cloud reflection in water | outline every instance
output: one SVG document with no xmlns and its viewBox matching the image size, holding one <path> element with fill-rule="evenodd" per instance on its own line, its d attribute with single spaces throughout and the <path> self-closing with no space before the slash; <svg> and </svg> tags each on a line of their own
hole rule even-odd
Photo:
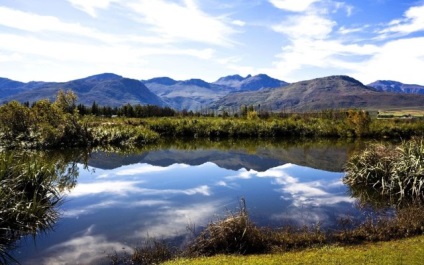
<svg viewBox="0 0 424 265">
<path fill-rule="evenodd" d="M 344 173 L 334 173 L 288 164 L 268 169 L 262 172 L 244 169 L 230 170 L 219 167 L 215 164 L 209 162 L 198 166 L 190 166 L 183 164 L 176 164 L 166 167 L 162 167 L 145 164 L 134 164 L 110 170 L 97 169 L 85 171 L 81 168 L 78 185 L 68 195 L 68 201 L 63 207 L 63 213 L 65 223 L 63 228 L 69 235 L 66 240 L 61 239 L 53 240 L 49 248 L 45 249 L 42 255 L 48 257 L 43 264 L 53 264 L 79 260 L 92 255 L 88 262 L 95 262 L 99 249 L 114 251 L 125 249 L 131 251 L 130 245 L 134 246 L 146 237 L 168 238 L 185 237 L 187 225 L 193 224 L 198 228 L 216 219 L 216 214 L 220 215 L 225 214 L 226 210 L 234 210 L 238 205 L 238 199 L 242 197 L 246 198 L 249 210 L 255 218 L 261 218 L 265 223 L 300 222 L 304 224 L 333 219 L 332 212 L 343 211 L 347 203 L 351 203 L 352 199 L 345 194 L 345 187 L 339 182 Z M 92 226 L 94 222 L 97 231 L 76 236 L 78 229 Z"/>
</svg>

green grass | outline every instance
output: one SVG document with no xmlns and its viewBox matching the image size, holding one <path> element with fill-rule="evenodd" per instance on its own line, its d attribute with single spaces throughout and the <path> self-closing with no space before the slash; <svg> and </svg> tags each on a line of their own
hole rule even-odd
<svg viewBox="0 0 424 265">
<path fill-rule="evenodd" d="M 163 264 L 169 265 L 190 264 L 196 265 L 205 264 L 217 264 L 221 265 L 226 264 L 286 264 L 358 264 L 422 264 L 424 260 L 424 236 L 419 236 L 411 238 L 393 241 L 377 243 L 371 243 L 354 246 L 345 247 L 341 246 L 327 246 L 300 251 L 262 255 L 241 256 L 229 255 L 221 255 L 210 257 L 204 257 L 192 259 L 180 259 L 169 261 Z"/>
</svg>

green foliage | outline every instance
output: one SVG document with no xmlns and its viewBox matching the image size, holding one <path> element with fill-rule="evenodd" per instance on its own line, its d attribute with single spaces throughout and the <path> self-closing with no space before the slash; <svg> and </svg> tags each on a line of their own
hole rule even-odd
<svg viewBox="0 0 424 265">
<path fill-rule="evenodd" d="M 31 108 L 14 101 L 0 107 L 0 146 L 8 148 L 58 148 L 82 146 L 117 145 L 133 145 L 151 143 L 159 139 L 168 137 L 221 139 L 226 138 L 276 138 L 299 137 L 337 137 L 350 138 L 363 137 L 408 138 L 415 135 L 422 135 L 424 131 L 424 122 L 411 119 L 406 120 L 396 119 L 390 120 L 372 119 L 367 112 L 360 110 L 324 110 L 319 112 L 270 114 L 258 106 L 256 111 L 253 106 L 243 106 L 240 110 L 240 117 L 232 117 L 225 111 L 223 117 L 204 116 L 190 112 L 181 112 L 179 117 L 174 110 L 155 106 L 125 105 L 120 108 L 100 107 L 94 102 L 91 108 L 81 105 L 75 106 L 76 98 L 74 93 L 70 91 L 66 92 L 60 91 L 55 102 L 51 103 L 47 100 L 37 101 Z"/>
<path fill-rule="evenodd" d="M 29 107 L 23 105 L 16 101 L 12 101 L 0 107 L 0 118 L 1 138 L 5 139 L 9 141 L 15 139 L 28 139 L 31 133 L 31 128 L 35 125 L 33 115 Z"/>
<path fill-rule="evenodd" d="M 9 148 L 20 147 L 49 147 L 78 146 L 83 145 L 87 140 L 87 135 L 79 121 L 79 117 L 76 111 L 75 104 L 75 95 L 71 92 L 64 93 L 62 90 L 58 95 L 58 99 L 52 104 L 47 100 L 36 101 L 31 108 L 14 101 L 0 107 L 0 144 Z"/>
<path fill-rule="evenodd" d="M 354 131 L 357 136 L 361 136 L 369 131 L 369 126 L 371 122 L 371 119 L 368 112 L 361 110 L 354 110 L 352 109 L 347 111 L 347 115 L 346 119 L 348 124 Z"/>
<path fill-rule="evenodd" d="M 92 145 L 97 146 L 108 146 L 106 145 L 124 146 L 141 145 L 155 142 L 159 137 L 157 133 L 142 126 L 135 126 L 123 124 L 116 124 L 110 123 L 108 124 L 102 124 L 98 126 L 91 128 Z"/>
<path fill-rule="evenodd" d="M 76 109 L 76 102 L 77 98 L 76 94 L 72 91 L 70 90 L 65 93 L 63 90 L 59 90 L 56 100 L 53 105 L 55 105 L 65 113 L 73 113 Z"/>
</svg>

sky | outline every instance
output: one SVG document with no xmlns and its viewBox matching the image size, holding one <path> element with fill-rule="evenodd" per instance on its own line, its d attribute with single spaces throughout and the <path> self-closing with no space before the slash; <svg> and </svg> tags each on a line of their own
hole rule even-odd
<svg viewBox="0 0 424 265">
<path fill-rule="evenodd" d="M 379 80 L 394 80 L 409 84 L 424 84 L 424 0 L 205 0 L 0 0 L 0 76 L 23 82 L 36 81 L 68 81 L 102 73 L 113 73 L 135 79 L 147 79 L 166 76 L 178 80 L 197 78 L 212 82 L 223 76 L 238 74 L 244 76 L 263 73 L 287 82 L 294 82 L 332 75 L 348 75 L 366 84 Z"/>
</svg>

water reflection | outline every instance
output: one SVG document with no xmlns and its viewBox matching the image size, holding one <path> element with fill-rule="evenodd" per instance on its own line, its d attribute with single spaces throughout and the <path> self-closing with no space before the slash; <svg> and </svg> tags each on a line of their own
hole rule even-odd
<svg viewBox="0 0 424 265">
<path fill-rule="evenodd" d="M 127 150 L 116 150 L 116 152 L 97 152 L 93 153 L 89 162 L 91 166 L 104 169 L 111 169 L 126 165 L 138 163 L 145 163 L 165 167 L 174 164 L 200 165 L 208 162 L 212 162 L 223 168 L 235 170 L 242 168 L 263 171 L 273 167 L 288 163 L 329 171 L 338 172 L 342 171 L 348 156 L 352 153 L 363 148 L 366 143 L 361 141 L 352 141 L 354 142 L 327 139 L 311 140 L 306 139 L 300 140 L 292 139 L 268 141 L 255 139 L 251 140 L 242 139 L 240 140 L 222 140 L 218 141 L 204 140 L 200 140 L 163 142 L 156 146 L 150 146 L 146 148 Z"/>
<path fill-rule="evenodd" d="M 239 145 L 232 142 L 215 144 L 207 143 L 186 149 L 179 145 L 164 144 L 150 150 L 142 149 L 135 153 L 122 152 L 116 153 L 94 152 L 86 163 L 78 163 L 73 170 L 79 173 L 78 182 L 73 188 L 66 191 L 66 200 L 61 208 L 62 218 L 58 221 L 54 233 L 49 233 L 47 237 L 38 237 L 36 245 L 23 241 L 22 246 L 15 254 L 23 264 L 53 264 L 69 262 L 83 264 L 99 263 L 110 253 L 122 251 L 130 252 L 144 238 L 154 237 L 184 242 L 188 237 L 186 227 L 193 223 L 199 230 L 218 215 L 225 215 L 227 210 L 235 210 L 241 197 L 246 199 L 251 217 L 258 225 L 277 226 L 288 224 L 311 225 L 319 222 L 326 226 L 332 226 L 340 216 L 357 215 L 353 202 L 341 180 L 343 173 L 341 169 L 349 152 L 355 148 L 355 144 L 337 142 L 292 144 L 288 143 L 260 143 L 256 145 L 249 142 Z"/>
</svg>

